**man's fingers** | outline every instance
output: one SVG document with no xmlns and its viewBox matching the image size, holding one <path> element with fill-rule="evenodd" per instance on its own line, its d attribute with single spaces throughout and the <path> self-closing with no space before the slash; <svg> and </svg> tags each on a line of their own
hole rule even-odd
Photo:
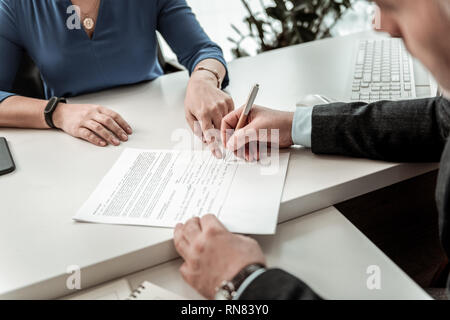
<svg viewBox="0 0 450 320">
<path fill-rule="evenodd" d="M 192 285 L 189 280 L 191 279 L 188 276 L 188 270 L 189 268 L 187 263 L 185 261 L 180 268 L 179 270 L 182 277 L 184 281 L 191 285 Z"/>
<path fill-rule="evenodd" d="M 226 146 L 229 138 L 231 137 L 239 121 L 240 116 L 243 111 L 243 107 L 239 109 L 234 111 L 233 111 L 227 115 L 222 119 L 221 128 L 221 134 L 223 145 Z"/>
<path fill-rule="evenodd" d="M 174 234 L 174 244 L 177 251 L 183 258 L 185 261 L 188 257 L 188 255 L 189 243 L 185 237 L 184 234 L 184 225 L 180 224 L 179 224 L 175 227 Z"/>
<path fill-rule="evenodd" d="M 248 144 L 248 160 L 246 161 L 253 162 L 258 160 L 258 143 L 257 141 L 253 141 Z"/>
<path fill-rule="evenodd" d="M 104 114 L 98 113 L 100 114 L 98 114 L 94 116 L 94 120 L 100 123 L 116 135 L 116 137 L 123 141 L 127 141 L 128 140 L 128 136 L 126 133 L 113 118 Z"/>
<path fill-rule="evenodd" d="M 233 111 L 224 117 L 222 121 L 222 125 L 225 125 L 225 128 L 230 129 L 235 129 L 239 121 L 241 113 L 242 113 L 244 108 L 242 107 L 238 109 Z"/>
<path fill-rule="evenodd" d="M 102 124 L 97 122 L 93 120 L 88 120 L 84 125 L 85 127 L 93 132 L 100 137 L 112 144 L 116 146 L 120 145 L 120 142 L 111 131 L 107 130 Z"/>
<path fill-rule="evenodd" d="M 228 141 L 227 144 L 227 148 L 231 151 L 235 151 L 245 147 L 248 143 L 256 143 L 258 140 L 258 133 L 256 129 L 252 127 L 251 123 L 250 125 L 236 131 Z"/>
<path fill-rule="evenodd" d="M 87 128 L 80 128 L 78 133 L 78 137 L 89 142 L 93 144 L 101 147 L 105 147 L 107 144 L 107 142 L 99 137 Z"/>
<path fill-rule="evenodd" d="M 99 111 L 104 114 L 111 117 L 127 134 L 132 134 L 133 132 L 131 126 L 117 113 L 109 109 L 104 107 L 100 107 Z"/>
<path fill-rule="evenodd" d="M 202 231 L 204 231 L 212 228 L 218 230 L 226 230 L 225 226 L 220 222 L 216 216 L 212 214 L 210 214 L 203 216 L 200 220 L 200 225 L 202 229 Z"/>
<path fill-rule="evenodd" d="M 198 217 L 194 217 L 186 222 L 183 228 L 182 235 L 186 238 L 189 243 L 193 242 L 197 236 L 201 233 L 201 229 L 200 220 Z"/>
</svg>

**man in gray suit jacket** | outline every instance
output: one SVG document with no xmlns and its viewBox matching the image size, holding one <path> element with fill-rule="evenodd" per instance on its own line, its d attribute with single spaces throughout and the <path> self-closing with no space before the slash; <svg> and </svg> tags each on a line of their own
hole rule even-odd
<svg viewBox="0 0 450 320">
<path fill-rule="evenodd" d="M 282 112 L 256 106 L 253 110 L 246 127 L 236 132 L 226 143 L 226 147 L 232 151 L 241 150 L 245 145 L 245 139 L 241 139 L 249 130 L 270 129 L 280 129 L 280 147 L 289 147 L 295 144 L 311 147 L 313 152 L 319 154 L 334 154 L 383 160 L 412 162 L 419 161 L 441 162 L 436 197 L 439 215 L 441 241 L 446 252 L 450 258 L 450 142 L 449 138 L 450 126 L 450 42 L 447 37 L 450 32 L 450 0 L 375 0 L 381 11 L 381 28 L 394 36 L 403 37 L 408 48 L 431 72 L 439 83 L 445 96 L 429 99 L 394 102 L 382 101 L 370 104 L 360 103 L 338 103 L 298 109 L 295 113 Z M 207 298 L 246 299 L 321 299 L 305 283 L 284 271 L 276 269 L 266 269 L 263 253 L 257 243 L 250 238 L 229 233 L 213 215 L 207 215 L 200 219 L 195 218 L 175 228 L 175 246 L 185 261 L 180 270 L 185 280 Z M 222 131 L 235 128 L 242 108 L 226 116 L 222 123 Z"/>
</svg>

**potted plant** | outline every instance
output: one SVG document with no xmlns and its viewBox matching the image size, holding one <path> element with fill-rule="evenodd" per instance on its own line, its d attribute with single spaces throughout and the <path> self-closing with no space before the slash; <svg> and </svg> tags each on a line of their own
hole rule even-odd
<svg viewBox="0 0 450 320">
<path fill-rule="evenodd" d="M 250 2 L 255 0 L 241 0 L 249 15 L 243 19 L 249 29 L 245 32 L 241 31 L 234 25 L 231 26 L 239 38 L 231 37 L 227 39 L 235 44 L 235 48 L 232 49 L 233 55 L 237 58 L 250 55 L 242 46 L 244 40 L 253 40 L 256 44 L 258 53 L 302 43 L 324 38 L 330 36 L 330 31 L 340 19 L 352 6 L 354 0 L 270 0 L 270 4 L 266 4 L 263 0 L 258 0 L 262 10 L 256 13 L 251 9 Z"/>
</svg>

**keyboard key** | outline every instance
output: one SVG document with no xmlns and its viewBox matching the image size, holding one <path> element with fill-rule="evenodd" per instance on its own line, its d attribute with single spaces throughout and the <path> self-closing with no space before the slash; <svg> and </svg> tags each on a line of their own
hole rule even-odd
<svg viewBox="0 0 450 320">
<path fill-rule="evenodd" d="M 366 82 L 371 82 L 372 78 L 372 75 L 369 73 L 365 73 L 363 76 L 363 81 Z"/>
<path fill-rule="evenodd" d="M 365 101 L 369 100 L 370 96 L 369 94 L 361 94 L 360 97 L 361 100 Z"/>
<path fill-rule="evenodd" d="M 364 64 L 365 57 L 365 53 L 364 50 L 360 50 L 358 54 L 357 63 L 357 65 L 361 65 Z"/>
</svg>

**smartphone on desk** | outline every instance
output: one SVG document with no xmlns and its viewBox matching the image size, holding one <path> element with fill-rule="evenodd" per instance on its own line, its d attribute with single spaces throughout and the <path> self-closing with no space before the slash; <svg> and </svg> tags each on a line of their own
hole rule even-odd
<svg viewBox="0 0 450 320">
<path fill-rule="evenodd" d="M 6 139 L 2 137 L 0 137 L 0 175 L 2 175 L 13 172 L 15 169 L 15 165 L 11 154 L 7 143 Z"/>
</svg>

